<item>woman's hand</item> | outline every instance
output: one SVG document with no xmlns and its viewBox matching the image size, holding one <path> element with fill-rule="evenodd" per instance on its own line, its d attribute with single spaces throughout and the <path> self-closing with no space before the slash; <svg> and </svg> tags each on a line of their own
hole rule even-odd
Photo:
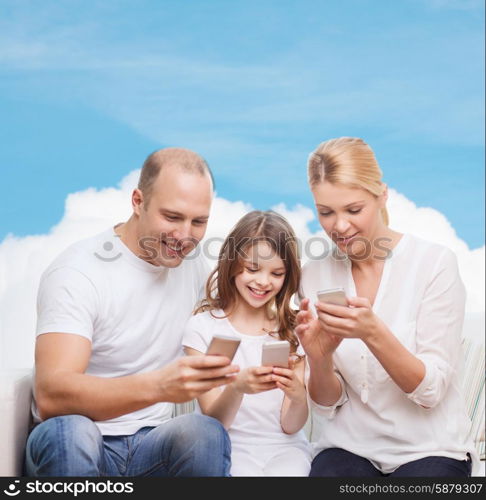
<svg viewBox="0 0 486 500">
<path fill-rule="evenodd" d="M 331 355 L 340 344 L 342 337 L 333 335 L 330 331 L 325 328 L 325 324 L 319 319 L 315 317 L 309 309 L 309 299 L 306 298 L 301 301 L 300 310 L 296 317 L 297 325 L 295 331 L 305 352 L 310 359 L 319 359 Z"/>
<path fill-rule="evenodd" d="M 273 368 L 270 366 L 256 366 L 254 367 L 250 367 L 243 370 L 236 376 L 232 385 L 234 389 L 241 393 L 250 394 L 254 394 L 277 388 L 276 382 L 274 381 L 272 372 Z"/>
<path fill-rule="evenodd" d="M 315 305 L 318 316 L 318 321 L 322 328 L 331 335 L 342 340 L 345 338 L 359 338 L 365 342 L 371 337 L 376 335 L 380 332 L 383 325 L 382 321 L 376 316 L 372 309 L 370 302 L 367 298 L 357 297 L 347 298 L 349 307 L 320 302 Z"/>
</svg>

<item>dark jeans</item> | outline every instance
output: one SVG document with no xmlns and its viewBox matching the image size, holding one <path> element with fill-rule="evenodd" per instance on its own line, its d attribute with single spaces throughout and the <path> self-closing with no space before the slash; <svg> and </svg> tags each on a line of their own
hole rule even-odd
<svg viewBox="0 0 486 500">
<path fill-rule="evenodd" d="M 404 464 L 399 467 L 393 472 L 389 474 L 384 474 L 374 467 L 370 461 L 365 458 L 339 448 L 332 448 L 321 451 L 312 461 L 310 476 L 313 477 L 469 477 L 471 474 L 471 460 L 462 461 L 440 456 L 433 456 L 427 457 Z"/>
<path fill-rule="evenodd" d="M 186 414 L 172 419 L 156 427 L 144 427 L 132 435 L 122 436 L 102 436 L 94 422 L 84 416 L 72 415 L 51 418 L 37 425 L 32 431 L 28 439 L 26 449 L 25 470 L 27 475 L 36 477 L 69 476 L 156 476 L 160 477 L 187 476 L 229 476 L 231 447 L 227 432 L 217 419 L 197 414 Z"/>
</svg>

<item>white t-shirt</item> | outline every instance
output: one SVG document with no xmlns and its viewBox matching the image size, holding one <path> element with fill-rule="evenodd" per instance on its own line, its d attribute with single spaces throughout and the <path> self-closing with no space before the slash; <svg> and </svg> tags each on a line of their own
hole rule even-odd
<svg viewBox="0 0 486 500">
<path fill-rule="evenodd" d="M 284 392 L 278 388 L 260 393 L 244 395 L 238 412 L 228 432 L 234 449 L 257 445 L 279 445 L 283 444 L 308 446 L 306 437 L 302 430 L 294 434 L 285 434 L 281 428 L 280 419 L 281 409 L 284 397 Z M 223 334 L 233 336 L 241 340 L 233 361 L 242 370 L 248 367 L 261 365 L 263 343 L 269 341 L 278 339 L 267 334 L 255 336 L 243 334 L 236 330 L 227 318 L 217 319 L 212 316 L 210 312 L 206 311 L 191 317 L 186 325 L 183 337 L 183 345 L 198 350 L 204 354 L 214 334 Z M 217 310 L 212 313 L 218 317 L 224 316 L 224 311 Z"/>
<path fill-rule="evenodd" d="M 91 341 L 92 350 L 86 374 L 107 378 L 118 377 L 159 369 L 183 354 L 181 344 L 183 327 L 201 296 L 209 271 L 207 264 L 197 248 L 176 268 L 156 267 L 139 258 L 124 245 L 112 228 L 100 234 L 74 244 L 57 257 L 42 275 L 38 295 L 37 335 L 52 332 L 81 335 Z M 171 418 L 173 403 L 162 402 L 109 420 L 96 423 L 103 435 L 130 435 L 145 426 L 156 426 Z M 33 411 L 35 420 L 40 421 L 34 402 Z"/>
<path fill-rule="evenodd" d="M 405 234 L 401 239 L 385 263 L 373 310 L 407 349 L 425 364 L 426 372 L 424 379 L 412 393 L 406 394 L 396 384 L 360 339 L 344 339 L 334 354 L 335 367 L 342 378 L 343 394 L 333 407 L 324 407 L 311 401 L 314 414 L 313 446 L 315 455 L 326 448 L 337 447 L 367 458 L 384 473 L 390 473 L 402 464 L 428 456 L 442 456 L 464 461 L 471 454 L 474 467 L 478 459 L 472 441 L 467 437 L 470 424 L 461 392 L 458 372 L 461 368 L 461 334 L 464 316 L 465 290 L 460 278 L 455 254 L 445 247 Z M 325 259 L 307 262 L 303 269 L 300 298 L 307 297 L 313 305 L 317 300 L 316 291 L 327 288 L 343 287 L 348 296 L 357 296 L 349 259 L 328 255 Z"/>
</svg>

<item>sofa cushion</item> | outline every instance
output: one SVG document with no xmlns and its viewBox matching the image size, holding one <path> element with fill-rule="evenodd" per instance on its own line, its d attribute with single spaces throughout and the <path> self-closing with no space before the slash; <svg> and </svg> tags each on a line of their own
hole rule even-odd
<svg viewBox="0 0 486 500">
<path fill-rule="evenodd" d="M 485 347 L 483 341 L 477 341 L 470 337 L 463 338 L 464 363 L 462 385 L 467 410 L 472 423 L 470 433 L 480 457 L 483 461 L 485 458 Z"/>
<path fill-rule="evenodd" d="M 32 375 L 31 370 L 1 370 L 0 376 L 0 476 L 21 476 L 25 445 L 30 423 L 30 406 L 32 395 Z"/>
</svg>

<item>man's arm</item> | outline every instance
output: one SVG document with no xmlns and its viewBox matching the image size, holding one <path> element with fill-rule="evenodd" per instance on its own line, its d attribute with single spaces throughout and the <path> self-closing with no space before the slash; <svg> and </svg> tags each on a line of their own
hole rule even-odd
<svg viewBox="0 0 486 500">
<path fill-rule="evenodd" d="M 238 367 L 231 365 L 229 359 L 221 356 L 195 356 L 180 358 L 157 370 L 115 378 L 104 378 L 85 374 L 91 353 L 91 341 L 79 335 L 60 333 L 46 333 L 37 337 L 35 356 L 36 368 L 35 387 L 36 401 L 40 417 L 44 419 L 60 415 L 75 414 L 84 415 L 94 420 L 105 420 L 129 413 L 161 401 L 180 402 L 189 401 L 204 392 L 232 381 L 233 377 L 225 376 L 238 372 Z"/>
</svg>

